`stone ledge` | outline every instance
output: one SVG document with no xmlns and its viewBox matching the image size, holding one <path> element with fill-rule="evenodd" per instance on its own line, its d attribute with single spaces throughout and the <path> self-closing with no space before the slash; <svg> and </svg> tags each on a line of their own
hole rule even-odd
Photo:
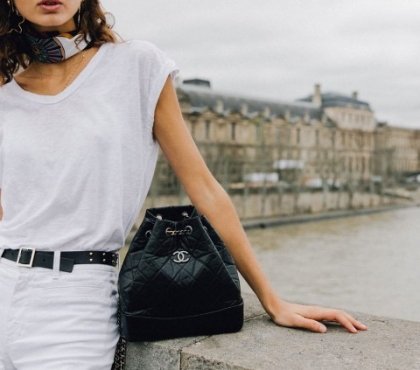
<svg viewBox="0 0 420 370">
<path fill-rule="evenodd" d="M 325 370 L 358 369 L 395 369 L 420 370 L 420 347 L 419 343 L 420 323 L 352 312 L 356 318 L 367 324 L 370 330 L 352 334 L 337 324 L 327 324 L 328 330 L 324 335 L 303 330 L 280 327 L 272 323 L 254 294 L 243 293 L 245 304 L 245 322 L 241 331 L 236 333 L 168 340 L 153 342 L 129 343 L 127 357 L 127 370 L 276 370 L 285 369 L 289 370 L 320 369 Z"/>
</svg>

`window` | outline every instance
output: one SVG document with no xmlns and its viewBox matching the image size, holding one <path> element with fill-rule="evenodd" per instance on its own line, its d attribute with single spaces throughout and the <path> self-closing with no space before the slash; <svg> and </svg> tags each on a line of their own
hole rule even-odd
<svg viewBox="0 0 420 370">
<path fill-rule="evenodd" d="M 276 135 L 276 142 L 279 143 L 280 143 L 281 139 L 281 131 L 280 127 L 276 127 L 275 129 Z"/>
<path fill-rule="evenodd" d="M 192 120 L 190 124 L 190 131 L 193 138 L 195 138 L 196 133 L 196 129 L 197 121 L 193 120 Z"/>
<path fill-rule="evenodd" d="M 236 128 L 237 124 L 236 122 L 232 122 L 231 125 L 231 140 L 235 141 L 236 139 Z"/>
<path fill-rule="evenodd" d="M 255 125 L 256 141 L 258 143 L 262 141 L 262 124 L 261 122 L 257 122 Z"/>
<path fill-rule="evenodd" d="M 210 134 L 211 122 L 210 120 L 206 120 L 205 123 L 205 139 L 208 140 L 210 139 Z"/>
</svg>

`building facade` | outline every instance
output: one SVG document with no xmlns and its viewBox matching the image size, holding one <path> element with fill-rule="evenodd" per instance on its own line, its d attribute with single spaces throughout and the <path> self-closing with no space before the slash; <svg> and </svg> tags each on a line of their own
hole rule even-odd
<svg viewBox="0 0 420 370">
<path fill-rule="evenodd" d="M 319 84 L 315 85 L 313 94 L 293 102 L 271 101 L 233 95 L 214 91 L 209 81 L 196 79 L 184 81 L 176 87 L 184 118 L 209 167 L 221 183 L 227 188 L 240 188 L 245 183 L 262 183 L 266 186 L 271 183 L 311 188 L 337 188 L 349 186 L 368 186 L 373 182 L 384 181 L 390 177 L 420 170 L 420 131 L 400 128 L 377 122 L 373 111 L 368 103 L 359 99 L 357 91 L 348 96 L 332 92 L 322 93 Z"/>
</svg>

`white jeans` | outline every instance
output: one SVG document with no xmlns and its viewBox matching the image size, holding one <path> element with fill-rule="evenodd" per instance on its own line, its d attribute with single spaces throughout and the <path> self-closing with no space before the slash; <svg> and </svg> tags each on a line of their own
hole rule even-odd
<svg viewBox="0 0 420 370">
<path fill-rule="evenodd" d="M 77 264 L 71 273 L 37 267 L 30 268 L 17 266 L 14 262 L 1 257 L 0 262 L 0 370 L 110 370 L 113 362 L 115 349 L 119 336 L 116 316 L 118 299 L 117 283 L 118 267 L 96 264 Z"/>
</svg>

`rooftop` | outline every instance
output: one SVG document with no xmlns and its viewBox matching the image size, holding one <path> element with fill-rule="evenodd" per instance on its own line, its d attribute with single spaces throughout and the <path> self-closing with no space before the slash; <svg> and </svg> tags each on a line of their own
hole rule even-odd
<svg viewBox="0 0 420 370">
<path fill-rule="evenodd" d="M 242 113 L 251 117 L 263 112 L 269 112 L 270 117 L 302 117 L 306 116 L 311 119 L 321 119 L 322 111 L 316 105 L 311 102 L 301 101 L 287 101 L 262 99 L 240 95 L 219 91 L 215 91 L 200 80 L 197 84 L 191 83 L 183 83 L 178 86 L 178 90 L 191 105 L 192 109 L 201 110 L 205 108 L 211 109 L 217 111 L 222 108 L 225 114 L 233 113 L 237 112 Z"/>
<path fill-rule="evenodd" d="M 333 92 L 326 92 L 321 94 L 322 102 L 322 108 L 331 107 L 350 107 L 358 109 L 368 110 L 371 111 L 369 103 L 360 100 L 355 96 L 348 96 L 341 93 Z M 312 94 L 304 98 L 296 100 L 299 102 L 312 102 L 314 95 Z"/>
</svg>

